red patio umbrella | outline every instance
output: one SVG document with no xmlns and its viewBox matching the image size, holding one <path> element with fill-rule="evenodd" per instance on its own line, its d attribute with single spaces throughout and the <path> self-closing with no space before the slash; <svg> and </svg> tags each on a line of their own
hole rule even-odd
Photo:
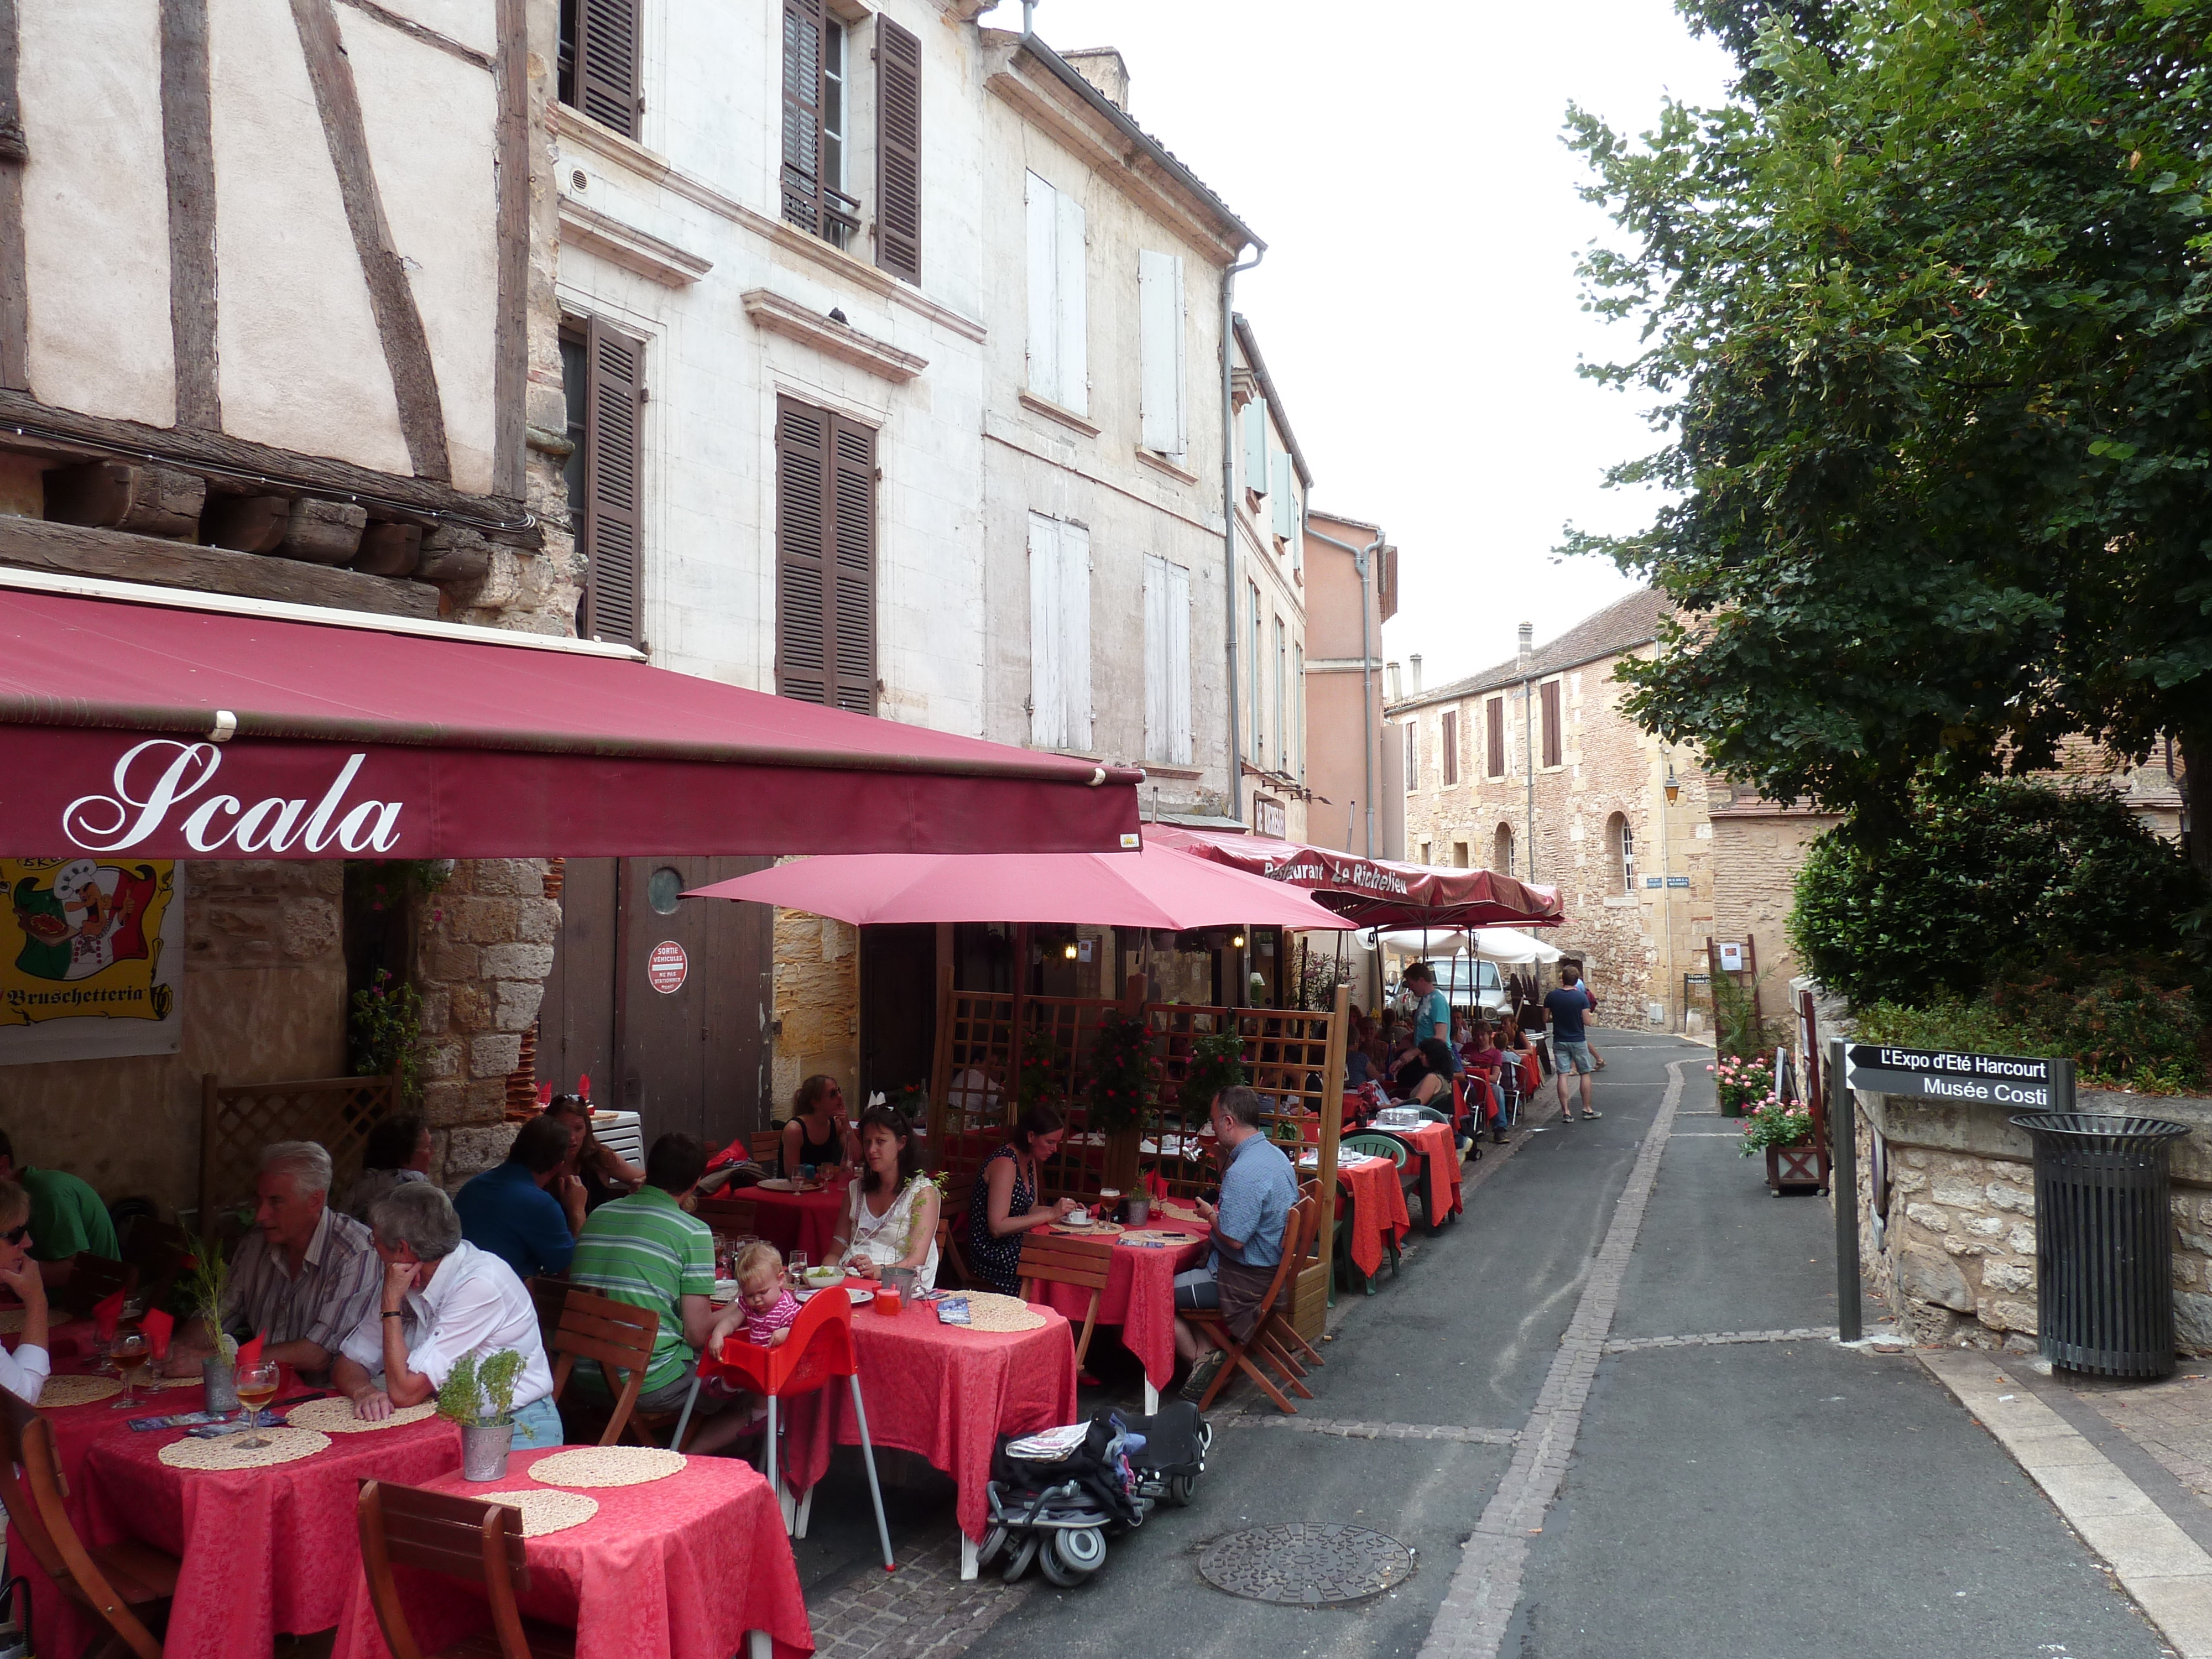
<svg viewBox="0 0 2212 1659">
<path fill-rule="evenodd" d="M 1297 929 L 1341 929 L 1346 923 L 1300 892 L 1235 869 L 1154 844 L 1133 853 L 942 855 L 886 854 L 822 856 L 805 859 L 691 890 L 685 896 L 748 900 L 781 905 L 859 924 L 980 921 L 1082 923 L 1180 931 L 1223 926 L 1276 926 Z"/>
<path fill-rule="evenodd" d="M 1334 915 L 1334 927 L 1458 928 L 1495 925 L 1557 927 L 1565 919 L 1558 891 L 1486 870 L 1437 867 L 1381 860 L 1257 836 L 1221 835 L 1155 823 L 1144 826 L 1147 846 L 1159 845 L 1309 892 Z"/>
</svg>

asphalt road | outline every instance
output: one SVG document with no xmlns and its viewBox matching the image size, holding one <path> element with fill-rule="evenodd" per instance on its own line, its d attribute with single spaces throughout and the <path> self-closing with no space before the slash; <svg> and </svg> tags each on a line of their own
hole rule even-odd
<svg viewBox="0 0 2212 1659">
<path fill-rule="evenodd" d="M 2154 1632 L 2014 1464 L 1908 1355 L 1876 1356 L 1803 1340 L 1642 1349 L 1607 1355 L 1598 1368 L 1562 1492 L 1531 1546 L 1500 1653 L 1518 1659 L 1781 1659 L 1785 1656 L 2150 1659 L 2166 1651 Z M 1659 1036 L 1602 1032 L 1598 1123 L 1551 1124 L 1471 1193 L 1468 1214 L 1435 1239 L 1419 1238 L 1400 1278 L 1346 1304 L 1304 1419 L 1519 1431 L 1535 1403 L 1668 1082 L 1667 1062 L 1680 1061 L 1686 1081 L 1609 1334 L 1629 1340 L 1832 1325 L 1832 1212 L 1818 1198 L 1771 1199 L 1712 1107 L 1707 1049 Z M 1137 1533 L 1113 1542 L 1105 1568 L 1073 1592 L 1039 1583 L 967 1650 L 982 1659 L 1145 1655 L 1255 1659 L 1416 1655 L 1428 1638 L 1462 1550 L 1514 1455 L 1508 1444 L 1366 1438 L 1224 1425 L 1192 1509 L 1162 1509 Z M 1195 1571 L 1199 1549 L 1224 1533 L 1288 1520 L 1346 1522 L 1382 1530 L 1415 1550 L 1415 1575 L 1391 1593 L 1352 1607 L 1310 1612 L 1236 1599 L 1206 1585 Z M 810 1592 L 864 1568 L 872 1545 L 865 1490 L 842 1453 L 799 1554 Z M 890 1494 L 902 1552 L 950 1526 L 950 1486 L 923 1471 Z"/>
</svg>

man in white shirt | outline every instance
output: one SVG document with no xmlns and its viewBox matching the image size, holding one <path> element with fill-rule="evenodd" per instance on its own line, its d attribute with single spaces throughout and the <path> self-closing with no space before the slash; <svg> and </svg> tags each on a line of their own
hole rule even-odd
<svg viewBox="0 0 2212 1659">
<path fill-rule="evenodd" d="M 423 1182 L 398 1187 L 371 1209 L 375 1248 L 386 1267 L 378 1310 L 345 1339 L 333 1370 L 333 1383 L 354 1401 L 356 1416 L 369 1421 L 431 1400 L 459 1360 L 473 1353 L 478 1362 L 507 1348 L 522 1354 L 524 1364 L 514 1392 L 514 1447 L 520 1449 L 561 1444 L 563 1432 L 551 1397 L 552 1381 L 532 1295 L 505 1261 L 465 1242 L 451 1201 L 439 1187 Z"/>
<path fill-rule="evenodd" d="M 0 1283 L 22 1303 L 23 1316 L 18 1344 L 12 1355 L 0 1351 L 0 1387 L 27 1405 L 35 1405 L 51 1369 L 48 1345 L 48 1305 L 40 1265 L 30 1256 L 31 1199 L 24 1188 L 11 1180 L 0 1179 Z"/>
</svg>

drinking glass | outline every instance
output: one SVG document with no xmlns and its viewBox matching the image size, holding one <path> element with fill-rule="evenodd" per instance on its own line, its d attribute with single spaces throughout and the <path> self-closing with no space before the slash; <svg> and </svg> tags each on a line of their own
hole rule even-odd
<svg viewBox="0 0 2212 1659">
<path fill-rule="evenodd" d="M 143 1333 L 135 1328 L 118 1332 L 110 1345 L 110 1354 L 124 1380 L 123 1395 L 112 1409 L 120 1410 L 136 1409 L 137 1402 L 135 1389 L 137 1380 L 144 1373 L 150 1358 L 149 1345 Z"/>
<path fill-rule="evenodd" d="M 790 1253 L 788 1260 L 788 1272 L 791 1283 L 794 1290 L 805 1287 L 805 1271 L 809 1264 L 809 1255 L 806 1251 L 795 1249 Z"/>
<path fill-rule="evenodd" d="M 260 1427 L 260 1411 L 272 1401 L 279 1390 L 282 1368 L 275 1362 L 264 1359 L 251 1364 L 240 1365 L 236 1371 L 236 1391 L 246 1413 L 245 1425 L 250 1431 Z M 255 1433 L 237 1443 L 246 1449 L 264 1449 L 271 1443 Z"/>
</svg>

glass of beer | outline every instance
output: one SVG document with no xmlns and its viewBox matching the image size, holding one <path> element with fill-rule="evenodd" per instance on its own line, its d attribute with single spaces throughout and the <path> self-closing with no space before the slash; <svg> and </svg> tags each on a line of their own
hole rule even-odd
<svg viewBox="0 0 2212 1659">
<path fill-rule="evenodd" d="M 137 1403 L 135 1389 L 138 1379 L 144 1374 L 151 1358 L 149 1345 L 143 1333 L 136 1329 L 127 1329 L 118 1334 L 110 1344 L 109 1353 L 124 1381 L 124 1394 L 112 1408 L 119 1410 L 135 1409 Z"/>
<path fill-rule="evenodd" d="M 261 1411 L 273 1401 L 280 1387 L 281 1368 L 275 1361 L 263 1360 L 237 1368 L 235 1389 L 246 1414 L 246 1425 L 250 1429 L 258 1429 Z M 264 1448 L 271 1443 L 256 1434 L 237 1443 L 247 1449 Z"/>
</svg>

